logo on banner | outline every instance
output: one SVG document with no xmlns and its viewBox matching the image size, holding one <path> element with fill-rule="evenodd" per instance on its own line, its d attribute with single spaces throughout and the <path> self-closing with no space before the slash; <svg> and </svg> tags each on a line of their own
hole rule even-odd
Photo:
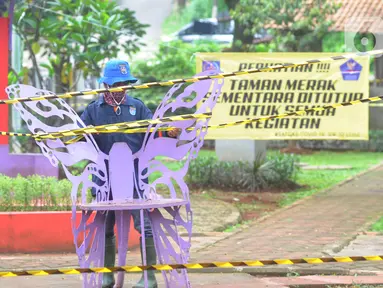
<svg viewBox="0 0 383 288">
<path fill-rule="evenodd" d="M 203 61 L 202 64 L 202 71 L 215 70 L 220 70 L 220 61 Z"/>
<path fill-rule="evenodd" d="M 343 80 L 348 81 L 356 81 L 359 79 L 361 71 L 362 71 L 362 67 L 359 63 L 352 59 L 349 59 L 349 60 L 340 66 L 340 68 L 343 78 Z"/>
</svg>

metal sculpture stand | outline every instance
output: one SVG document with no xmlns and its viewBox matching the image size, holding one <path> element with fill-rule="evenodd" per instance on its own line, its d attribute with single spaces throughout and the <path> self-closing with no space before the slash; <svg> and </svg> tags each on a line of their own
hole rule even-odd
<svg viewBox="0 0 383 288">
<path fill-rule="evenodd" d="M 133 154 L 127 143 L 115 143 L 108 156 L 100 151 L 92 135 L 83 134 L 85 141 L 67 144 L 61 139 L 36 140 L 42 151 L 54 167 L 61 164 L 67 177 L 72 183 L 72 228 L 76 250 L 81 268 L 104 267 L 106 211 L 115 211 L 118 240 L 118 266 L 124 266 L 126 262 L 131 215 L 135 211 L 139 211 L 141 221 L 143 265 L 146 265 L 144 213 L 148 215 L 151 221 L 156 251 L 160 264 L 188 263 L 192 229 L 192 214 L 190 203 L 188 186 L 184 180 L 191 160 L 196 158 L 206 136 L 209 119 L 190 119 L 190 120 L 150 125 L 145 133 L 142 149 Z M 73 109 L 63 99 L 56 99 L 51 101 L 45 100 L 25 102 L 15 104 L 16 108 L 32 133 L 42 132 L 47 133 L 82 128 L 86 126 Z M 179 84 L 172 86 L 153 115 L 153 119 L 163 118 L 169 112 L 173 113 L 179 108 L 192 108 L 198 105 L 195 114 L 212 112 L 223 87 L 223 79 L 216 78 L 199 81 L 186 86 Z M 5 89 L 10 99 L 53 94 L 49 91 L 40 90 L 28 85 L 12 85 Z M 190 287 L 186 270 L 162 271 L 167 287 Z M 83 274 L 83 287 L 101 287 L 103 273 Z M 178 139 L 156 136 L 158 128 L 171 126 L 182 129 Z M 166 156 L 182 163 L 177 171 L 172 170 L 159 160 L 157 156 Z M 80 175 L 73 175 L 68 168 L 83 160 L 89 162 Z M 157 193 L 158 185 L 166 186 L 168 193 L 166 198 Z M 124 280 L 124 272 L 118 272 L 116 287 L 122 287 Z M 149 184 L 147 180 L 154 172 L 162 175 Z M 89 189 L 96 189 L 96 198 L 89 202 Z M 76 221 L 78 208 L 82 210 L 82 217 L 78 226 Z M 200 73 L 199 75 L 212 75 L 221 72 L 212 70 Z M 147 272 L 145 271 L 145 284 L 147 287 Z M 108 199 L 112 190 L 113 200 Z M 185 220 L 181 214 L 186 214 Z"/>
<path fill-rule="evenodd" d="M 81 204 L 78 206 L 82 211 L 84 220 L 87 216 L 94 211 L 100 216 L 93 223 L 101 230 L 105 219 L 106 211 L 115 211 L 118 240 L 118 266 L 125 266 L 128 247 L 128 242 L 131 217 L 132 211 L 139 211 L 141 224 L 142 257 L 143 261 L 143 265 L 147 265 L 146 260 L 144 217 L 144 213 L 147 213 L 150 218 L 152 225 L 154 241 L 160 264 L 173 263 L 188 263 L 192 223 L 190 204 L 188 200 L 176 198 L 170 199 L 165 199 L 158 195 L 151 195 L 153 199 L 133 199 L 133 189 L 127 189 L 129 185 L 122 185 L 121 181 L 126 181 L 127 177 L 132 170 L 129 163 L 133 163 L 132 159 L 127 159 L 131 153 L 128 147 L 125 143 L 115 143 L 113 146 L 109 156 L 109 163 L 111 171 L 110 179 L 112 183 L 113 201 L 97 202 L 86 204 Z M 163 273 L 167 287 L 190 287 L 186 271 L 182 270 L 179 274 L 176 269 Z M 116 287 L 122 287 L 124 279 L 124 272 L 118 272 Z M 178 226 L 181 226 L 187 230 L 187 239 L 183 239 L 178 232 Z M 184 206 L 187 211 L 187 219 L 183 220 L 180 214 L 180 209 Z M 90 239 L 85 238 L 83 247 L 93 247 L 94 245 Z M 104 265 L 103 260 L 105 256 L 98 251 L 98 257 L 102 268 Z M 101 276 L 96 282 L 94 278 L 85 282 L 89 284 L 102 281 Z M 160 210 L 162 208 L 170 215 L 170 219 L 165 217 Z M 104 243 L 99 238 L 97 247 L 104 247 Z M 147 272 L 145 269 L 144 274 L 146 288 L 147 286 Z M 174 242 L 173 246 L 165 232 L 167 232 Z M 85 250 L 82 250 L 80 259 L 85 257 Z M 85 260 L 82 267 L 89 267 Z M 113 167 L 120 168 L 115 170 Z"/>
</svg>

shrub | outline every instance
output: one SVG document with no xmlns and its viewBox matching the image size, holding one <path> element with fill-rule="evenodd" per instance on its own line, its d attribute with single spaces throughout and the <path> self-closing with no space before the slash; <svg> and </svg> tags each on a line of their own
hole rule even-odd
<svg viewBox="0 0 383 288">
<path fill-rule="evenodd" d="M 214 188 L 227 190 L 244 191 L 257 191 L 269 188 L 279 188 L 284 189 L 292 187 L 295 183 L 294 181 L 299 169 L 297 165 L 298 159 L 293 155 L 279 153 L 276 155 L 270 156 L 263 160 L 258 156 L 253 163 L 241 161 L 220 161 L 214 156 L 199 157 L 191 162 L 187 176 L 187 181 L 191 186 L 201 188 Z"/>
<path fill-rule="evenodd" d="M 71 192 L 72 184 L 66 179 L 58 181 L 56 177 L 44 177 L 36 175 L 25 177 L 18 175 L 17 177 L 13 178 L 2 175 L 0 175 L 0 211 L 31 211 L 54 210 L 71 210 L 72 201 L 71 198 Z"/>
<path fill-rule="evenodd" d="M 271 163 L 272 169 L 274 172 L 269 182 L 272 186 L 280 188 L 287 188 L 291 186 L 296 179 L 296 177 L 300 170 L 298 165 L 299 159 L 295 154 L 289 154 L 279 153 L 268 158 Z"/>
</svg>

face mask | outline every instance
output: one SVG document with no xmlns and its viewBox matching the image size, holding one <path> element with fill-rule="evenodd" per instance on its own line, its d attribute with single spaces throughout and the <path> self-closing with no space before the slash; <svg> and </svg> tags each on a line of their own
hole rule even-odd
<svg viewBox="0 0 383 288">
<path fill-rule="evenodd" d="M 104 94 L 104 98 L 106 103 L 112 106 L 117 106 L 121 104 L 125 99 L 125 91 L 121 91 L 123 92 L 105 92 Z"/>
<path fill-rule="evenodd" d="M 121 115 L 121 111 L 120 104 L 124 102 L 125 100 L 125 95 L 126 95 L 125 91 L 120 91 L 122 92 L 105 92 L 104 95 L 105 102 L 109 105 L 114 107 L 114 110 L 117 115 Z M 106 84 L 104 84 L 105 88 L 110 88 L 110 86 Z"/>
</svg>

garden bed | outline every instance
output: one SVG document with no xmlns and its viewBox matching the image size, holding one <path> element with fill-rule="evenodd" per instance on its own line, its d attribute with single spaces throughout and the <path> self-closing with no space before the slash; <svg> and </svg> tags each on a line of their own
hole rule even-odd
<svg viewBox="0 0 383 288">
<path fill-rule="evenodd" d="M 51 253 L 66 252 L 71 253 L 76 252 L 75 249 L 71 224 L 72 211 L 35 211 L 33 212 L 0 212 L 0 229 L 1 233 L 0 242 L 0 253 Z M 132 247 L 139 245 L 139 235 L 134 228 L 132 220 L 131 222 L 130 233 L 128 245 Z M 81 212 L 77 212 L 77 221 L 76 225 L 78 225 L 81 217 Z M 84 240 L 80 238 L 79 241 Z"/>
</svg>

